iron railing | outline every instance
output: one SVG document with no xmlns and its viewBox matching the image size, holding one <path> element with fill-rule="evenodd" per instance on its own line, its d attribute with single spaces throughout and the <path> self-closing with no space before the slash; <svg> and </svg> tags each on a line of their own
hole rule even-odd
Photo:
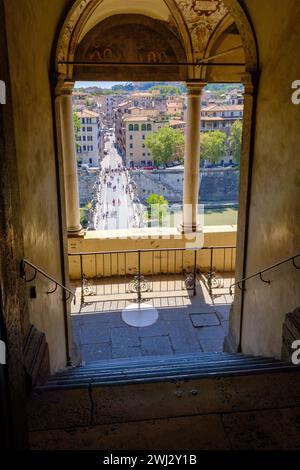
<svg viewBox="0 0 300 470">
<path fill-rule="evenodd" d="M 233 289 L 236 285 L 240 290 L 245 291 L 245 282 L 256 277 L 259 277 L 262 282 L 266 284 L 271 284 L 271 281 L 269 279 L 267 280 L 262 277 L 263 274 L 272 270 L 280 266 L 289 262 L 292 262 L 294 268 L 300 270 L 300 266 L 296 264 L 295 260 L 300 257 L 300 253 L 299 253 L 267 267 L 234 283 L 230 285 L 229 289 L 230 295 L 233 295 Z"/>
<path fill-rule="evenodd" d="M 20 275 L 23 280 L 27 283 L 29 283 L 36 279 L 37 273 L 41 274 L 44 277 L 51 281 L 55 285 L 53 289 L 46 292 L 46 294 L 52 294 L 57 291 L 57 287 L 61 287 L 66 295 L 65 300 L 68 301 L 72 297 L 75 305 L 76 297 L 74 292 L 55 279 L 47 273 L 26 259 L 22 259 L 20 265 Z M 26 278 L 26 265 L 30 267 L 33 272 L 33 274 L 30 278 Z"/>
<path fill-rule="evenodd" d="M 220 273 L 234 273 L 236 246 L 212 246 L 199 248 L 164 248 L 133 250 L 69 253 L 70 270 L 74 279 L 80 280 L 81 294 L 81 304 L 96 302 L 92 297 L 98 296 L 97 287 L 102 284 L 98 282 L 100 278 L 104 282 L 105 278 L 116 278 L 125 280 L 125 291 L 124 283 L 118 282 L 111 290 L 110 294 L 131 293 L 135 295 L 135 300 L 139 303 L 150 297 L 150 293 L 178 291 L 178 282 L 181 282 L 180 288 L 195 296 L 198 276 L 204 281 L 210 295 L 213 296 L 213 290 L 224 287 L 224 280 Z M 178 276 L 181 280 L 165 281 L 166 276 Z M 157 282 L 153 281 L 153 276 L 160 277 Z M 103 296 L 107 294 L 104 289 Z M 157 283 L 160 288 L 157 290 Z M 91 280 L 95 280 L 94 285 Z M 146 297 L 142 295 L 148 293 Z"/>
</svg>

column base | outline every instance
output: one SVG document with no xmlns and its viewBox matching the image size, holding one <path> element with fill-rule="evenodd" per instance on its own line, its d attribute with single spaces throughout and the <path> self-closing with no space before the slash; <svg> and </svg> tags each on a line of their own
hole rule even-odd
<svg viewBox="0 0 300 470">
<path fill-rule="evenodd" d="M 81 224 L 79 227 L 73 228 L 68 228 L 67 230 L 67 234 L 68 238 L 79 238 L 84 237 L 85 233 L 86 235 L 86 230 L 81 227 Z"/>
<path fill-rule="evenodd" d="M 194 233 L 201 232 L 203 231 L 203 227 L 199 224 L 193 225 L 195 224 L 184 224 L 182 221 L 177 227 L 178 231 L 181 233 Z"/>
</svg>

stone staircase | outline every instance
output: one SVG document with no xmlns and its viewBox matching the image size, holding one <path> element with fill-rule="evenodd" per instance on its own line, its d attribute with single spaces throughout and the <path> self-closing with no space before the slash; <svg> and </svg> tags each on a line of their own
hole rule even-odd
<svg viewBox="0 0 300 470">
<path fill-rule="evenodd" d="M 50 378 L 48 382 L 34 390 L 30 402 L 31 445 L 33 449 L 196 449 L 261 448 L 261 427 L 270 422 L 270 411 L 273 418 L 277 414 L 290 430 L 287 417 L 291 405 L 300 418 L 300 369 L 288 363 L 269 358 L 227 353 L 198 353 L 172 356 L 148 357 L 94 362 L 84 366 L 67 369 Z M 299 427 L 290 444 L 300 445 Z M 257 443 L 244 437 L 248 432 L 257 434 Z M 264 449 L 273 443 L 274 438 L 264 437 Z M 245 416 L 251 417 L 245 422 Z"/>
</svg>

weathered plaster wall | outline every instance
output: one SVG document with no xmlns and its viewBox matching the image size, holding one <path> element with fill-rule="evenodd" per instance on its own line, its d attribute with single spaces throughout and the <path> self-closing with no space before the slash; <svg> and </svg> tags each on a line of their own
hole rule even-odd
<svg viewBox="0 0 300 470">
<path fill-rule="evenodd" d="M 293 105 L 291 101 L 291 83 L 300 77 L 299 45 L 300 41 L 300 1 L 290 0 L 283 2 L 279 0 L 241 0 L 247 9 L 254 27 L 258 43 L 260 62 L 260 77 L 258 95 L 252 184 L 248 240 L 247 265 L 247 275 L 299 252 L 300 178 L 300 106 Z M 282 337 L 282 326 L 285 314 L 300 305 L 300 276 L 291 263 L 264 276 L 273 282 L 269 286 L 256 279 L 249 281 L 246 287 L 244 306 L 244 323 L 242 341 L 243 352 L 250 353 L 280 356 Z"/>
<path fill-rule="evenodd" d="M 62 279 L 62 268 L 60 246 L 60 234 L 56 171 L 49 76 L 51 50 L 58 25 L 64 8 L 68 2 L 63 0 L 52 2 L 45 0 L 6 0 L 5 5 L 10 71 L 11 75 L 17 161 L 16 175 L 19 179 L 25 257 L 58 279 Z M 51 296 L 46 294 L 47 289 L 52 286 L 38 277 L 36 285 L 38 289 L 38 298 L 29 300 L 30 321 L 40 330 L 46 333 L 46 337 L 50 347 L 51 367 L 53 371 L 65 366 L 66 359 L 64 329 L 64 315 L 61 290 Z"/>
</svg>

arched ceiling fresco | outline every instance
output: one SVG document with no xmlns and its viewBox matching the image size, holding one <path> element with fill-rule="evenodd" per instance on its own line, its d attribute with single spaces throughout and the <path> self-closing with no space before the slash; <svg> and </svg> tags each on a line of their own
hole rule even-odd
<svg viewBox="0 0 300 470">
<path fill-rule="evenodd" d="M 237 0 L 126 0 L 77 0 L 68 14 L 59 37 L 56 56 L 56 65 L 58 73 L 67 80 L 81 79 L 118 80 L 176 80 L 199 79 L 210 81 L 240 81 L 240 77 L 248 72 L 252 73 L 256 70 L 257 57 L 254 37 L 246 17 Z M 127 62 L 138 63 L 136 67 L 123 65 Z M 110 67 L 107 62 L 116 64 Z M 175 64 L 189 64 L 179 66 Z"/>
</svg>

